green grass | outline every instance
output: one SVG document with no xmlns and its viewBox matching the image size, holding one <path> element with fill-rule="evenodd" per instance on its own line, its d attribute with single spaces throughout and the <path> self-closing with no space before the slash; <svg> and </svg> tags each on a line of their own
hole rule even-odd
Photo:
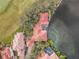
<svg viewBox="0 0 79 59">
<path fill-rule="evenodd" d="M 5 9 L 5 11 L 1 13 L 0 14 L 0 41 L 2 41 L 4 43 L 10 43 L 13 38 L 13 32 L 14 34 L 19 27 L 20 23 L 20 17 L 22 14 L 26 6 L 27 9 L 29 5 L 30 7 L 32 3 L 36 1 L 34 0 L 28 0 L 28 3 L 27 0 L 13 0 L 13 1 L 9 3 L 8 7 L 7 5 L 6 7 L 5 4 L 6 2 L 8 4 L 7 2 L 5 1 L 1 1 L 4 3 L 0 4 L 0 6 L 4 6 L 0 11 L 4 9 Z M 8 1 L 9 0 L 7 0 L 7 1 Z"/>
<path fill-rule="evenodd" d="M 11 4 L 9 3 L 13 1 L 11 0 L 0 0 L 0 14 L 4 12 L 6 9 L 7 7 L 8 9 L 8 5 Z"/>
</svg>

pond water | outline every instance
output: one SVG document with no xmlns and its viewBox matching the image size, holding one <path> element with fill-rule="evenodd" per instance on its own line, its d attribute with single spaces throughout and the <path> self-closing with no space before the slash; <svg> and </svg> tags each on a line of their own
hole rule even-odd
<svg viewBox="0 0 79 59">
<path fill-rule="evenodd" d="M 78 46 L 79 40 L 79 6 L 78 8 L 79 4 L 79 0 L 64 0 L 57 10 L 54 16 L 50 22 L 50 23 L 48 31 L 49 35 L 48 34 L 49 38 L 53 39 L 51 38 L 56 38 L 52 40 L 55 40 L 56 44 L 56 47 L 60 50 L 69 57 L 67 58 L 70 59 L 79 59 L 79 55 L 78 57 L 79 53 L 79 44 Z M 50 35 L 52 35 L 52 31 L 55 32 L 57 32 L 56 36 L 54 33 L 53 36 Z"/>
</svg>

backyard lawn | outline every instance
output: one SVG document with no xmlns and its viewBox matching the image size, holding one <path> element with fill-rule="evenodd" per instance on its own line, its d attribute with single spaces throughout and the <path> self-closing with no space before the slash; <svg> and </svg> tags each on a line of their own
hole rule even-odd
<svg viewBox="0 0 79 59">
<path fill-rule="evenodd" d="M 0 41 L 5 42 L 3 43 L 10 43 L 13 36 L 11 35 L 19 28 L 20 20 L 20 16 L 22 15 L 23 11 L 25 8 L 25 7 L 28 8 L 28 6 L 32 6 L 30 5 L 36 0 L 28 0 L 28 3 L 27 0 L 0 0 Z M 6 41 L 7 41 L 8 42 L 6 42 Z"/>
</svg>

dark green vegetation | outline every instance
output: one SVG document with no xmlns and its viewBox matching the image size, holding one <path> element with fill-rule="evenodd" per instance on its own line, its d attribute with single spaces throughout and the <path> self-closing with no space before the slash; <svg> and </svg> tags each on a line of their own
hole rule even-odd
<svg viewBox="0 0 79 59">
<path fill-rule="evenodd" d="M 25 10 L 24 16 L 21 17 L 21 19 L 25 21 L 22 21 L 23 23 L 21 27 L 22 31 L 24 32 L 26 36 L 31 36 L 32 35 L 33 27 L 37 22 L 39 19 L 39 13 L 44 12 L 48 12 L 50 17 L 52 15 L 53 15 L 56 9 L 59 5 L 61 2 L 61 0 L 57 1 L 59 0 L 38 0 L 33 4 L 32 4 L 31 8 L 28 9 L 30 10 L 26 10 L 25 8 Z"/>
<path fill-rule="evenodd" d="M 35 46 L 34 46 L 32 51 L 32 55 L 31 59 L 35 59 L 36 56 L 40 53 L 41 53 L 42 50 L 43 52 L 45 48 L 49 47 L 53 48 L 51 49 L 54 50 L 57 55 L 58 55 L 60 59 L 66 59 L 66 56 L 64 55 L 58 50 L 54 47 L 54 44 L 53 40 L 49 39 L 48 40 L 47 42 L 41 41 L 35 42 Z"/>
</svg>

